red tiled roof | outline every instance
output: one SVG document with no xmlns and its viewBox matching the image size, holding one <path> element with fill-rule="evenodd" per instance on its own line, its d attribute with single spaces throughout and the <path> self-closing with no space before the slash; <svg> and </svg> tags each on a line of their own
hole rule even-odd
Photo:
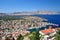
<svg viewBox="0 0 60 40">
<path fill-rule="evenodd" d="M 53 30 L 51 29 L 48 29 L 40 31 L 45 34 L 47 34 L 53 32 Z"/>
<path fill-rule="evenodd" d="M 58 28 L 55 28 L 55 30 L 58 30 Z"/>
</svg>

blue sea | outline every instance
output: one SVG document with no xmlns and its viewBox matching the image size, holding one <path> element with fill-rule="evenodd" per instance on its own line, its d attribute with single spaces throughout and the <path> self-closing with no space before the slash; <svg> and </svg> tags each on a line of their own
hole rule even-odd
<svg viewBox="0 0 60 40">
<path fill-rule="evenodd" d="M 53 26 L 53 28 L 58 28 L 56 27 L 60 28 L 60 19 L 60 15 L 33 15 L 31 16 L 35 16 L 47 19 L 48 21 L 46 22 L 55 23 L 53 24 L 58 24 L 59 26 Z M 33 28 L 35 29 L 28 30 L 31 31 L 35 31 L 37 29 Z M 44 27 L 43 27 L 38 29 L 40 29 L 41 30 L 46 28 Z M 45 27 L 47 28 L 49 27 L 47 26 Z"/>
<path fill-rule="evenodd" d="M 48 21 L 48 22 L 60 25 L 60 15 L 34 15 L 32 16 L 36 16 L 47 19 Z"/>
<path fill-rule="evenodd" d="M 29 15 L 31 16 L 35 16 L 47 19 L 48 21 L 48 22 L 60 25 L 60 14 L 58 15 L 41 15 L 35 14 L 37 15 Z M 22 16 L 16 16 L 18 18 Z M 14 17 L 15 17 L 15 16 L 14 15 Z"/>
</svg>

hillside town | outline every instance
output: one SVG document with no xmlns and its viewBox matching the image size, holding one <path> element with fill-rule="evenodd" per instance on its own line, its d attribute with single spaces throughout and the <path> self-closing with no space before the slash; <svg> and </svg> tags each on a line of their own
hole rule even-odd
<svg viewBox="0 0 60 40">
<path fill-rule="evenodd" d="M 50 23 L 46 22 L 48 20 L 46 19 L 33 16 L 24 16 L 18 20 L 0 20 L 0 40 L 6 40 L 6 37 L 10 38 L 7 40 L 17 40 L 17 39 L 20 34 L 25 37 L 24 38 L 23 40 L 31 40 L 27 37 L 29 36 L 24 36 L 30 33 L 31 32 L 26 29 L 30 29 L 37 28 L 35 29 L 39 28 L 44 27 L 48 25 L 51 25 Z M 43 39 L 41 38 L 40 40 L 53 40 L 57 30 L 58 30 L 58 28 L 52 29 L 52 26 L 48 26 L 50 27 L 48 29 L 44 28 L 46 29 L 40 31 L 39 29 L 39 33 L 42 35 L 43 35 L 44 38 Z M 31 37 L 31 34 L 30 35 Z"/>
<path fill-rule="evenodd" d="M 0 40 L 60 40 L 60 0 L 0 0 Z"/>
</svg>

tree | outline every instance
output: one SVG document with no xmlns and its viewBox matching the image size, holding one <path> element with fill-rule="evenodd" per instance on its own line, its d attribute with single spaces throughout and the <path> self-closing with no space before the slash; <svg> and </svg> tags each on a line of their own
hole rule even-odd
<svg viewBox="0 0 60 40">
<path fill-rule="evenodd" d="M 33 32 L 29 35 L 29 39 L 31 40 L 35 40 L 35 32 Z"/>
<path fill-rule="evenodd" d="M 25 38 L 20 34 L 17 39 L 18 40 L 23 40 Z"/>
<path fill-rule="evenodd" d="M 35 36 L 35 40 L 40 40 L 39 34 L 40 36 L 39 31 L 39 29 L 37 29 Z"/>
<path fill-rule="evenodd" d="M 30 40 L 40 40 L 39 34 L 40 36 L 39 31 L 39 29 L 37 29 L 36 32 L 31 32 L 30 37 L 29 35 Z"/>
<path fill-rule="evenodd" d="M 56 30 L 56 35 L 54 40 L 60 40 L 60 30 L 59 28 L 57 32 Z"/>
</svg>

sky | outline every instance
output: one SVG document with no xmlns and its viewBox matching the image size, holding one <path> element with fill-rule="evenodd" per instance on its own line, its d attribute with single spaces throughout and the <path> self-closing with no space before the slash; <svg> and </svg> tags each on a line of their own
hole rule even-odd
<svg viewBox="0 0 60 40">
<path fill-rule="evenodd" d="M 17 12 L 30 11 L 34 11 L 41 10 L 54 11 L 60 11 L 60 0 L 0 0 L 0 14 L 1 12 L 4 13 L 8 13 Z"/>
</svg>

